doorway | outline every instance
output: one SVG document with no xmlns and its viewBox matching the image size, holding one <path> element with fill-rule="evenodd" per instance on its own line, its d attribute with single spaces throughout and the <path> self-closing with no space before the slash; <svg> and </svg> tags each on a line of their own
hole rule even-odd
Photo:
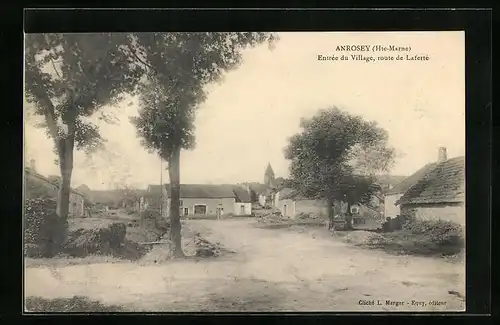
<svg viewBox="0 0 500 325">
<path fill-rule="evenodd" d="M 206 213 L 206 205 L 195 205 L 194 208 L 194 214 L 197 215 L 205 215 Z"/>
</svg>

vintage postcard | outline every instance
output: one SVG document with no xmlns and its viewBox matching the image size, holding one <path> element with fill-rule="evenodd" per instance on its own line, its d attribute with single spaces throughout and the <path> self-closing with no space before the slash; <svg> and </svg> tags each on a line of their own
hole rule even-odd
<svg viewBox="0 0 500 325">
<path fill-rule="evenodd" d="M 138 33 L 25 34 L 24 113 L 24 312 L 436 312 L 465 311 L 465 36 L 463 31 L 429 32 Z"/>
</svg>

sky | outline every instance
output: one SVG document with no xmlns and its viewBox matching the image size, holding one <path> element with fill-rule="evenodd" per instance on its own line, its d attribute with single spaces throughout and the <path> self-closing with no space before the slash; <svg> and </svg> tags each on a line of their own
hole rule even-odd
<svg viewBox="0 0 500 325">
<path fill-rule="evenodd" d="M 425 164 L 437 160 L 438 147 L 446 147 L 449 158 L 465 155 L 465 46 L 463 32 L 387 32 L 381 33 L 296 32 L 280 34 L 280 39 L 273 50 L 263 45 L 244 51 L 242 64 L 236 69 L 226 73 L 223 82 L 207 86 L 208 98 L 199 108 L 196 119 L 196 149 L 181 152 L 181 183 L 213 183 L 262 182 L 266 165 L 270 162 L 277 177 L 288 177 L 288 162 L 282 153 L 289 137 L 300 131 L 299 122 L 302 117 L 312 117 L 318 110 L 335 106 L 370 121 L 375 121 L 388 132 L 390 145 L 397 150 L 396 162 L 390 172 L 394 175 L 410 175 Z M 142 147 L 129 117 L 137 115 L 138 99 L 126 95 L 124 101 L 115 107 L 106 107 L 105 111 L 114 115 L 119 124 L 100 123 L 102 136 L 107 140 L 106 149 L 90 156 L 76 152 L 72 180 L 72 186 L 85 184 L 92 189 L 110 189 L 124 183 L 144 189 L 150 184 L 168 183 L 168 174 L 157 155 L 149 153 Z M 357 44 L 411 46 L 411 52 L 401 52 L 401 55 L 429 55 L 429 61 L 319 61 L 318 56 L 352 54 L 335 52 L 337 46 Z M 54 163 L 53 143 L 45 136 L 45 131 L 34 127 L 35 119 L 29 119 L 25 124 L 25 162 L 34 158 L 37 171 L 44 175 L 59 174 L 59 169 Z M 393 52 L 387 52 L 382 55 L 398 55 Z"/>
</svg>

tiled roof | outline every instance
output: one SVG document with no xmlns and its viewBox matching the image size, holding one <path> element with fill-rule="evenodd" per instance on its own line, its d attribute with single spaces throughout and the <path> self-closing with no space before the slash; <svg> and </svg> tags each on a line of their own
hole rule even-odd
<svg viewBox="0 0 500 325">
<path fill-rule="evenodd" d="M 29 167 L 25 167 L 25 174 L 30 176 L 35 177 L 47 183 L 56 186 L 58 189 L 59 185 L 59 184 L 40 174 L 36 172 L 30 168 Z M 70 191 L 76 194 L 83 196 L 85 196 L 84 193 L 81 192 L 72 188 L 71 187 Z"/>
<path fill-rule="evenodd" d="M 283 188 L 278 192 L 279 194 L 279 200 L 292 199 L 297 198 L 298 194 L 297 191 L 291 188 Z"/>
<path fill-rule="evenodd" d="M 432 170 L 427 173 L 402 196 L 395 204 L 423 204 L 442 203 L 463 202 L 465 197 L 465 156 L 450 159 L 436 165 Z"/>
<path fill-rule="evenodd" d="M 249 193 L 243 188 L 238 186 L 234 186 L 233 191 L 236 197 L 237 202 L 247 203 L 251 203 L 251 197 Z"/>
<path fill-rule="evenodd" d="M 399 194 L 403 194 L 407 191 L 413 186 L 430 171 L 438 164 L 436 163 L 429 163 L 396 185 L 385 194 L 388 195 Z"/>
<path fill-rule="evenodd" d="M 249 186 L 251 190 L 257 194 L 257 195 L 262 194 L 268 189 L 268 186 L 264 184 L 258 183 L 248 183 L 247 185 Z"/>
<path fill-rule="evenodd" d="M 162 186 L 163 185 L 149 185 L 146 191 L 147 193 L 152 194 L 160 194 Z"/>
<path fill-rule="evenodd" d="M 183 198 L 235 198 L 236 196 L 234 192 L 234 186 L 230 185 L 222 185 L 200 184 L 180 184 L 180 197 Z M 170 190 L 169 185 L 165 184 L 168 194 Z"/>
</svg>

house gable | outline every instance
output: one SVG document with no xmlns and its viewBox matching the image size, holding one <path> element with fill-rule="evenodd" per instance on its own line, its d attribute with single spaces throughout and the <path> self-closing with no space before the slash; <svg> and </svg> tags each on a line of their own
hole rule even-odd
<svg viewBox="0 0 500 325">
<path fill-rule="evenodd" d="M 403 194 L 406 192 L 417 183 L 428 173 L 436 167 L 437 163 L 429 163 L 396 185 L 385 194 L 390 195 Z"/>
<path fill-rule="evenodd" d="M 444 161 L 436 165 L 434 169 L 429 172 L 408 190 L 396 203 L 397 205 L 408 204 L 424 204 L 447 203 L 459 203 L 464 201 L 465 183 L 465 157 L 462 156 Z"/>
</svg>

